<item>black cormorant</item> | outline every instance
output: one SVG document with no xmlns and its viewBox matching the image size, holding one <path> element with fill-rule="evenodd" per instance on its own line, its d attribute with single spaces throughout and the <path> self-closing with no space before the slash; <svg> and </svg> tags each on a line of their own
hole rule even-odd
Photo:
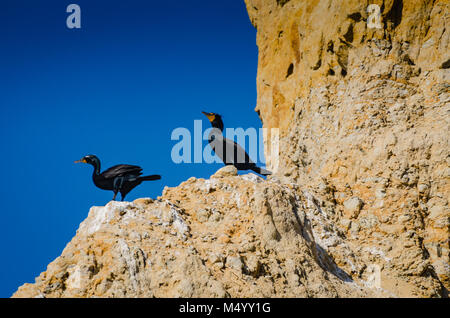
<svg viewBox="0 0 450 318">
<path fill-rule="evenodd" d="M 209 143 L 212 149 L 219 158 L 223 161 L 225 165 L 234 165 L 239 170 L 251 170 L 264 176 L 273 174 L 269 171 L 259 167 L 252 161 L 244 149 L 234 141 L 226 138 L 223 135 L 224 124 L 220 115 L 215 113 L 202 112 L 208 119 L 214 129 L 213 129 L 209 135 Z"/>
<path fill-rule="evenodd" d="M 93 181 L 96 186 L 101 189 L 114 191 L 114 196 L 112 200 L 115 200 L 117 193 L 120 192 L 122 197 L 122 202 L 129 192 L 143 181 L 156 180 L 162 179 L 160 175 L 156 175 L 142 176 L 142 168 L 138 166 L 123 164 L 116 165 L 100 173 L 100 160 L 94 155 L 87 155 L 74 163 L 86 163 L 92 165 L 94 168 L 93 177 Z"/>
</svg>

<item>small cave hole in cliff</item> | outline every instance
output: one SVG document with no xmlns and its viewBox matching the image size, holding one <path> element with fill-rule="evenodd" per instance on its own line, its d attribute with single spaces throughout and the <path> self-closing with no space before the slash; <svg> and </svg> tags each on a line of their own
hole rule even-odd
<svg viewBox="0 0 450 318">
<path fill-rule="evenodd" d="M 327 73 L 327 75 L 335 76 L 333 75 L 335 75 L 335 71 L 334 70 L 330 68 Z"/>
<path fill-rule="evenodd" d="M 450 59 L 446 60 L 448 61 L 443 62 L 440 68 L 442 69 L 446 69 L 450 68 Z"/>
<path fill-rule="evenodd" d="M 344 38 L 347 42 L 352 43 L 353 41 L 354 36 L 353 31 L 353 25 L 350 25 L 350 26 L 347 31 L 344 35 Z"/>
<path fill-rule="evenodd" d="M 286 78 L 288 78 L 291 74 L 292 76 L 293 70 L 294 72 L 294 67 L 293 63 L 291 63 L 288 68 Z"/>
<path fill-rule="evenodd" d="M 358 12 L 350 14 L 349 13 L 348 18 L 349 18 L 355 21 L 356 22 L 357 22 L 361 21 L 362 17 L 362 15 Z"/>
<path fill-rule="evenodd" d="M 277 0 L 276 2 L 278 3 L 276 4 L 282 7 L 288 2 L 291 0 Z"/>
<path fill-rule="evenodd" d="M 394 28 L 395 28 L 400 24 L 402 19 L 403 1 L 401 0 L 394 0 L 394 2 L 390 11 L 387 13 L 386 18 L 388 20 L 392 21 Z"/>
</svg>

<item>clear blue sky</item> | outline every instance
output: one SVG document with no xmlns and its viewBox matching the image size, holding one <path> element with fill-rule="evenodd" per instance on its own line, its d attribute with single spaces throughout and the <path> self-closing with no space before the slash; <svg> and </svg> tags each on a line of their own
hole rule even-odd
<svg viewBox="0 0 450 318">
<path fill-rule="evenodd" d="M 0 297 L 8 297 L 23 283 L 33 281 L 61 252 L 74 235 L 79 225 L 86 217 L 91 206 L 104 205 L 112 198 L 112 192 L 96 189 L 91 180 L 92 167 L 72 162 L 89 153 L 98 155 L 104 168 L 120 163 L 142 165 L 145 174 L 162 174 L 162 181 L 143 183 L 127 196 L 130 201 L 140 197 L 157 197 L 165 186 L 175 186 L 192 176 L 207 178 L 221 165 L 171 163 L 170 153 L 175 142 L 169 138 L 175 127 L 193 128 L 194 119 L 202 119 L 205 128 L 210 126 L 200 111 L 205 110 L 224 114 L 225 127 L 262 127 L 255 111 L 257 59 L 256 32 L 249 20 L 243 0 L 212 1 L 208 0 L 171 1 L 131 0 L 124 1 L 82 0 L 43 0 L 37 1 L 5 0 L 0 3 L 0 112 L 2 182 L 0 186 L 2 196 L 0 286 Z M 81 30 L 66 28 L 66 8 L 71 2 L 81 6 Z"/>
</svg>

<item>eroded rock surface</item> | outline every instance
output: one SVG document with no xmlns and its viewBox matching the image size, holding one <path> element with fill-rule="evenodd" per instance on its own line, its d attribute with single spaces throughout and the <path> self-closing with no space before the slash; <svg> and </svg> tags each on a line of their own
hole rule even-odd
<svg viewBox="0 0 450 318">
<path fill-rule="evenodd" d="M 449 72 L 450 62 L 450 5 L 449 1 L 387 0 L 369 1 L 380 9 L 380 28 L 370 28 L 367 23 L 369 18 L 368 2 L 355 0 L 322 0 L 300 1 L 246 0 L 249 16 L 257 31 L 259 58 L 257 83 L 258 95 L 257 110 L 265 128 L 279 128 L 279 149 L 272 150 L 270 137 L 266 141 L 266 156 L 270 165 L 269 170 L 276 171 L 280 181 L 316 188 L 323 196 L 324 202 L 334 202 L 335 223 L 344 234 L 348 244 L 355 246 L 355 254 L 381 265 L 381 273 L 396 272 L 394 280 L 382 279 L 387 284 L 396 284 L 398 278 L 425 290 L 434 290 L 425 282 L 439 281 L 447 291 L 450 287 L 449 237 L 450 149 L 449 145 L 450 115 Z M 411 289 L 405 286 L 403 295 L 415 295 Z"/>
<path fill-rule="evenodd" d="M 265 181 L 254 174 L 220 177 L 216 175 L 209 180 L 192 178 L 175 188 L 166 188 L 162 197 L 156 199 L 139 199 L 133 202 L 110 202 L 104 207 L 92 207 L 86 220 L 81 223 L 76 235 L 63 252 L 36 280 L 36 284 L 25 284 L 15 293 L 14 297 L 268 297 L 276 296 L 303 297 L 359 297 L 384 295 L 385 291 L 378 289 L 361 279 L 351 279 L 352 275 L 358 278 L 364 270 L 333 224 L 327 222 L 320 207 L 310 193 L 300 191 L 296 185 L 283 185 L 275 181 Z M 330 247 L 339 250 L 349 266 L 340 268 L 326 250 Z"/>
</svg>

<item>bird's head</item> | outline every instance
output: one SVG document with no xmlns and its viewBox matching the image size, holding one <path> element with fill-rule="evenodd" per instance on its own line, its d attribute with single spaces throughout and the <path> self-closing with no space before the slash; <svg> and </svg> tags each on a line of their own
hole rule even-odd
<svg viewBox="0 0 450 318">
<path fill-rule="evenodd" d="M 224 126 L 221 115 L 215 113 L 211 113 L 202 111 L 203 114 L 207 117 L 210 122 L 212 126 L 212 127 L 220 129 L 222 131 L 224 127 Z"/>
<path fill-rule="evenodd" d="M 99 163 L 99 159 L 94 155 L 87 155 L 85 156 L 79 160 L 75 161 L 75 163 L 83 163 L 90 164 L 94 166 Z"/>
</svg>

